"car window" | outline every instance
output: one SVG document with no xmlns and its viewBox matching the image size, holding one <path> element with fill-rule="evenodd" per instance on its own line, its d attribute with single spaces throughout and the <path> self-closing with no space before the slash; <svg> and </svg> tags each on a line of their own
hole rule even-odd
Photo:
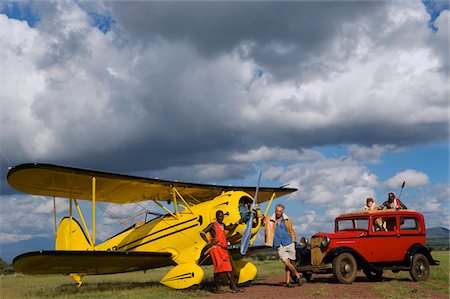
<svg viewBox="0 0 450 299">
<path fill-rule="evenodd" d="M 363 219 L 357 219 L 355 224 L 355 228 L 364 229 L 368 230 L 368 224 L 369 222 L 367 218 Z"/>
<path fill-rule="evenodd" d="M 414 217 L 401 217 L 400 220 L 400 230 L 419 230 L 418 219 Z"/>
<path fill-rule="evenodd" d="M 356 229 L 368 229 L 368 218 L 362 218 L 360 219 L 340 220 L 337 223 L 337 230 Z"/>
<path fill-rule="evenodd" d="M 397 227 L 396 226 L 396 218 L 394 217 L 377 217 L 373 219 L 372 226 L 372 231 L 375 232 L 383 232 L 396 231 Z"/>
</svg>

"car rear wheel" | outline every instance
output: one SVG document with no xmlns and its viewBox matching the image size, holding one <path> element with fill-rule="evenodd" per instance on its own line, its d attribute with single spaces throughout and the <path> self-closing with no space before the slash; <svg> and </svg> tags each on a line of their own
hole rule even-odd
<svg viewBox="0 0 450 299">
<path fill-rule="evenodd" d="M 414 281 L 424 281 L 428 279 L 430 271 L 429 270 L 429 262 L 427 258 L 424 255 L 420 254 L 415 254 L 413 257 L 411 266 L 410 273 L 411 276 Z"/>
<path fill-rule="evenodd" d="M 352 254 L 348 253 L 343 253 L 334 258 L 333 263 L 333 273 L 337 280 L 342 283 L 347 284 L 351 284 L 355 280 L 357 272 L 357 264 L 355 259 Z"/>
<path fill-rule="evenodd" d="M 364 269 L 363 271 L 369 281 L 381 281 L 382 279 L 383 271 L 373 271 L 368 269 Z"/>
</svg>

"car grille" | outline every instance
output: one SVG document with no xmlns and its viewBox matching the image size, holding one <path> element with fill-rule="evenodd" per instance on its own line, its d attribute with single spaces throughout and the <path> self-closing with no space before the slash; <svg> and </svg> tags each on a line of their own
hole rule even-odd
<svg viewBox="0 0 450 299">
<path fill-rule="evenodd" d="M 311 240 L 311 264 L 314 265 L 319 265 L 322 263 L 323 257 L 323 253 L 321 248 L 320 245 L 322 241 L 322 237 L 312 237 Z"/>
</svg>

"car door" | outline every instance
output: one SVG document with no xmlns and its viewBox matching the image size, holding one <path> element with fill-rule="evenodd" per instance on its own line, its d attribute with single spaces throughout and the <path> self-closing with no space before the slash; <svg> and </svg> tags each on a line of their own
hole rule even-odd
<svg viewBox="0 0 450 299">
<path fill-rule="evenodd" d="M 424 229 L 419 218 L 414 215 L 401 215 L 400 218 L 399 242 L 398 246 L 400 246 L 402 251 L 404 255 L 411 246 L 416 243 L 425 244 L 425 232 L 422 230 Z"/>
<path fill-rule="evenodd" d="M 369 235 L 363 238 L 364 246 L 365 257 L 368 261 L 373 263 L 380 262 L 392 262 L 402 260 L 404 256 L 400 247 L 399 249 L 399 244 L 398 217 L 393 215 L 372 215 L 370 219 Z"/>
</svg>

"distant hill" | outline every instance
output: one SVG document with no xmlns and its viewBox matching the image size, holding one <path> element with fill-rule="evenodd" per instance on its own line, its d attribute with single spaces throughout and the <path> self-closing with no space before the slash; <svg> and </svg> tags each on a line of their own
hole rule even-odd
<svg viewBox="0 0 450 299">
<path fill-rule="evenodd" d="M 42 237 L 38 237 L 24 240 L 13 243 L 0 244 L 0 257 L 8 263 L 11 264 L 14 257 L 23 253 L 32 251 L 47 250 L 53 250 L 55 245 L 55 241 L 56 240 Z"/>
<path fill-rule="evenodd" d="M 427 229 L 426 230 L 427 238 L 445 238 L 449 239 L 450 234 L 450 230 L 442 227 L 435 227 Z"/>
<path fill-rule="evenodd" d="M 434 227 L 426 230 L 426 245 L 434 250 L 449 250 L 450 244 L 450 230 L 447 229 L 442 227 Z"/>
</svg>

